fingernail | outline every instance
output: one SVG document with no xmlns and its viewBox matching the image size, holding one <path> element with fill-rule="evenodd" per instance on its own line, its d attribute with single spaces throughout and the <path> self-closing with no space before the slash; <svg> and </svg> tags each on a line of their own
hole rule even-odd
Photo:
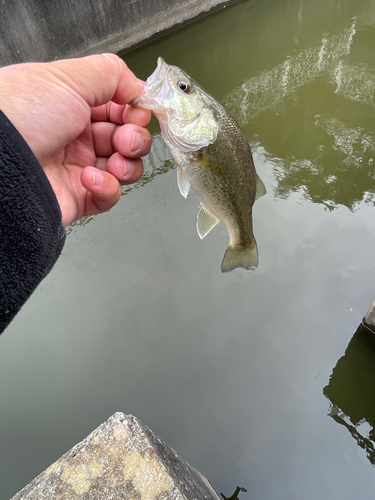
<svg viewBox="0 0 375 500">
<path fill-rule="evenodd" d="M 93 185 L 95 186 L 99 186 L 103 184 L 104 178 L 103 174 L 100 171 L 96 170 L 95 170 L 93 176 Z"/>
<path fill-rule="evenodd" d="M 136 152 L 137 151 L 143 146 L 144 142 L 143 138 L 141 134 L 137 132 L 133 132 L 132 144 L 131 149 L 132 152 Z"/>
<path fill-rule="evenodd" d="M 125 178 L 125 177 L 129 176 L 134 169 L 134 162 L 130 160 L 124 160 L 124 173 L 123 177 Z"/>
</svg>

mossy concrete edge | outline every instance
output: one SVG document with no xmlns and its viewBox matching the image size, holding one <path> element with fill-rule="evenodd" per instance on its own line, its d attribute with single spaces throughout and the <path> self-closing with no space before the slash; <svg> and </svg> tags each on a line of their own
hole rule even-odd
<svg viewBox="0 0 375 500">
<path fill-rule="evenodd" d="M 74 447 L 22 489 L 10 500 L 50 500 L 51 498 L 69 500 L 88 500 L 102 498 L 115 498 L 119 500 L 129 500 L 135 498 L 139 500 L 195 500 L 199 498 L 207 500 L 220 500 L 219 496 L 207 479 L 185 461 L 181 457 L 135 417 L 118 412 L 97 428 L 85 439 Z"/>
</svg>

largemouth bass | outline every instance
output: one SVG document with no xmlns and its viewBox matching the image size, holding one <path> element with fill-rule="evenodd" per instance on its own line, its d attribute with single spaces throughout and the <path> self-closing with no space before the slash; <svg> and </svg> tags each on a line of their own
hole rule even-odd
<svg viewBox="0 0 375 500">
<path fill-rule="evenodd" d="M 230 243 L 225 253 L 221 267 L 223 273 L 237 268 L 254 269 L 258 266 L 258 254 L 256 241 L 253 234 L 252 209 L 255 200 L 266 193 L 265 187 L 256 173 L 249 144 L 233 117 L 226 108 L 181 69 L 166 63 L 159 56 L 156 69 L 147 80 L 143 92 L 130 104 L 153 111 L 159 122 L 162 136 L 177 165 L 177 181 L 181 194 L 186 198 L 191 187 L 199 199 L 201 204 L 197 218 L 197 232 L 202 239 L 221 221 L 225 224 L 230 238 Z"/>
</svg>

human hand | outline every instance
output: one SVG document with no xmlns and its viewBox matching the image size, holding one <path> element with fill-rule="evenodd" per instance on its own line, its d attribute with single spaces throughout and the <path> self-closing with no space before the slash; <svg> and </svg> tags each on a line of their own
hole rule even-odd
<svg viewBox="0 0 375 500">
<path fill-rule="evenodd" d="M 121 59 L 113 54 L 105 54 L 48 63 L 27 63 L 0 68 L 0 109 L 4 112 L 26 141 L 43 168 L 54 190 L 62 212 L 62 222 L 66 225 L 85 216 L 107 211 L 120 199 L 121 185 L 135 182 L 143 175 L 143 164 L 140 158 L 150 151 L 152 138 L 146 128 L 151 116 L 150 111 L 126 105 L 141 93 L 144 83 L 136 78 Z"/>
</svg>

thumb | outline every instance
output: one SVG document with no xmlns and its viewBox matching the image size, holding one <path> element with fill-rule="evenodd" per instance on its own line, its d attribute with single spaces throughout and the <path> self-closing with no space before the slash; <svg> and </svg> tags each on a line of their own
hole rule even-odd
<svg viewBox="0 0 375 500">
<path fill-rule="evenodd" d="M 95 107 L 106 103 L 111 100 L 119 104 L 126 104 L 139 95 L 143 89 L 144 83 L 135 76 L 122 59 L 114 54 L 106 53 L 107 54 L 94 55 L 81 58 L 60 60 L 48 64 L 59 80 L 66 84 L 84 99 L 88 103 L 90 107 Z"/>
</svg>

